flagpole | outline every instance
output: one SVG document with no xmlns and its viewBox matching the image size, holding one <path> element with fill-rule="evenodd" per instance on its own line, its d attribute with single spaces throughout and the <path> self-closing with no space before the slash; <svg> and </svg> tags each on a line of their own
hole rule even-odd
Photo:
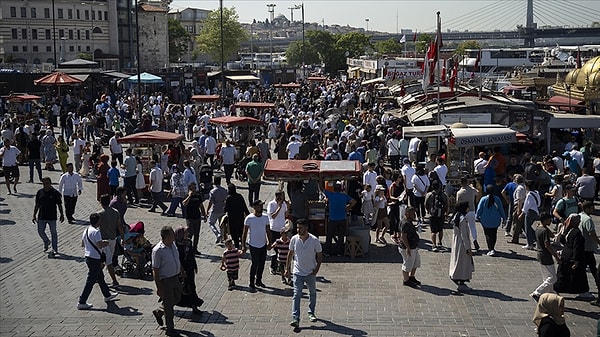
<svg viewBox="0 0 600 337">
<path fill-rule="evenodd" d="M 437 121 L 436 125 L 440 125 L 441 119 L 440 112 L 441 114 L 441 105 L 440 82 L 441 77 L 440 74 L 440 68 L 436 63 L 437 71 Z M 437 24 L 436 47 L 436 62 L 439 62 L 439 55 L 441 47 L 441 24 L 440 11 L 436 12 L 437 18 Z"/>
</svg>

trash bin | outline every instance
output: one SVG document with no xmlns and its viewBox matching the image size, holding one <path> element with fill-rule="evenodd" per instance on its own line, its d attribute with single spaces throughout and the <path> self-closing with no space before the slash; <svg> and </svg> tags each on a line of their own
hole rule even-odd
<svg viewBox="0 0 600 337">
<path fill-rule="evenodd" d="M 360 238 L 360 242 L 363 253 L 366 254 L 368 253 L 370 244 L 370 228 L 367 226 L 352 226 L 354 227 L 349 227 L 349 236 L 355 236 Z"/>
</svg>

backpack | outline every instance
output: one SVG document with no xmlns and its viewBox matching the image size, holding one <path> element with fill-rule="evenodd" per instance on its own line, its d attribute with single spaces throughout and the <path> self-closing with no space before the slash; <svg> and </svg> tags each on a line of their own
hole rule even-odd
<svg viewBox="0 0 600 337">
<path fill-rule="evenodd" d="M 430 211 L 431 216 L 438 218 L 440 218 L 444 216 L 446 206 L 443 198 L 442 193 L 434 193 L 433 196 L 433 202 L 429 211 Z"/>
<path fill-rule="evenodd" d="M 338 152 L 332 152 L 330 155 L 330 159 L 333 160 L 340 160 L 340 157 Z"/>
<path fill-rule="evenodd" d="M 564 198 L 562 199 L 561 208 L 559 209 L 557 209 L 557 211 L 562 218 L 566 218 L 566 210 L 569 208 L 574 206 L 574 204 L 577 204 L 578 206 L 578 213 L 579 211 L 579 206 L 576 199 L 572 199 L 570 200 L 566 198 Z"/>
</svg>

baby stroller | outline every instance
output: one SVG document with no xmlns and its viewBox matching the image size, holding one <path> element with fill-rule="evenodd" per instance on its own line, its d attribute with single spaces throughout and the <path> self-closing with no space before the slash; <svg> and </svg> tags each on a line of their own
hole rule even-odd
<svg viewBox="0 0 600 337">
<path fill-rule="evenodd" d="M 144 236 L 144 224 L 142 221 L 130 225 L 129 232 L 125 233 L 124 238 L 123 256 L 121 262 L 122 274 L 142 279 L 152 275 L 152 267 L 151 263 L 152 245 Z"/>
<path fill-rule="evenodd" d="M 246 167 L 248 163 L 252 160 L 250 157 L 243 157 L 235 163 L 235 176 L 237 180 L 242 181 L 247 181 L 247 176 Z"/>
<path fill-rule="evenodd" d="M 198 181 L 200 186 L 199 187 L 200 193 L 208 199 L 208 195 L 211 189 L 212 189 L 213 175 L 213 170 L 210 165 L 206 164 L 205 164 L 200 167 L 198 174 L 199 172 L 199 177 Z"/>
</svg>

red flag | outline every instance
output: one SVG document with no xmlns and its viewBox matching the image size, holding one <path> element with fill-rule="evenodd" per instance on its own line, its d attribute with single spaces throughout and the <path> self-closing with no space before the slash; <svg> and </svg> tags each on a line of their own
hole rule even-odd
<svg viewBox="0 0 600 337">
<path fill-rule="evenodd" d="M 415 31 L 413 35 L 413 42 L 416 42 L 417 38 L 417 31 Z"/>
<path fill-rule="evenodd" d="M 446 71 L 447 73 L 446 64 L 446 59 L 444 59 L 443 64 L 443 66 L 441 72 L 441 83 L 444 87 L 445 86 L 447 85 L 446 78 Z"/>
<path fill-rule="evenodd" d="M 425 54 L 425 57 L 423 65 L 423 74 L 422 87 L 423 91 L 427 91 L 427 89 L 430 83 L 430 64 L 429 57 L 431 50 L 431 45 L 429 45 L 427 50 Z"/>
<path fill-rule="evenodd" d="M 449 82 L 450 90 L 454 92 L 454 88 L 458 74 L 458 62 L 456 61 L 455 60 L 454 65 L 451 74 Z"/>
<path fill-rule="evenodd" d="M 578 69 L 582 67 L 582 61 L 580 52 L 580 48 L 578 47 L 576 63 L 576 68 Z"/>
<path fill-rule="evenodd" d="M 474 70 L 480 71 L 479 70 L 479 66 L 481 59 L 481 49 L 479 49 L 478 52 L 475 62 L 474 66 Z"/>
</svg>

